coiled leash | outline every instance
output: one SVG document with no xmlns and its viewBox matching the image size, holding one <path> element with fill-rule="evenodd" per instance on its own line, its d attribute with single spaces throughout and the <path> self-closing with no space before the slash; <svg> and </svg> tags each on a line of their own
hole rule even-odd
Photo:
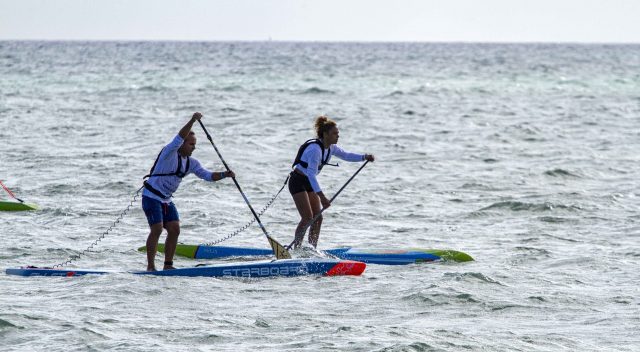
<svg viewBox="0 0 640 352">
<path fill-rule="evenodd" d="M 140 193 L 144 186 L 142 186 L 134 194 L 132 199 L 129 204 L 119 215 L 109 227 L 95 240 L 85 249 L 80 252 L 79 254 L 69 257 L 69 259 L 61 263 L 56 264 L 52 266 L 52 268 L 61 267 L 68 265 L 78 260 L 89 252 L 113 230 L 130 210 L 137 199 Z"/>
</svg>

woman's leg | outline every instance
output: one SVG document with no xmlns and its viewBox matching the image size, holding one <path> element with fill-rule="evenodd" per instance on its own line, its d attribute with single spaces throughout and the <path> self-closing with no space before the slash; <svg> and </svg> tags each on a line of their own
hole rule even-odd
<svg viewBox="0 0 640 352">
<path fill-rule="evenodd" d="M 304 231 L 308 223 L 312 220 L 313 216 L 312 208 L 309 199 L 307 192 L 302 191 L 292 195 L 295 204 L 301 218 L 295 232 L 294 248 L 298 248 L 301 244 L 304 238 Z"/>
<path fill-rule="evenodd" d="M 310 227 L 309 232 L 309 242 L 315 249 L 317 246 L 323 217 L 320 215 L 316 220 Z M 312 192 L 307 192 L 308 196 L 310 205 L 312 210 L 312 218 L 308 221 L 310 221 L 317 215 L 321 213 L 322 207 L 321 203 L 320 198 L 316 193 Z"/>
</svg>

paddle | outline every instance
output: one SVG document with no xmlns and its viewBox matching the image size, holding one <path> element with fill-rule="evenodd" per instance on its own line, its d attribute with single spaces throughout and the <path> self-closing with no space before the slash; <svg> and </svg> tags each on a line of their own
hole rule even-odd
<svg viewBox="0 0 640 352">
<path fill-rule="evenodd" d="M 334 200 L 343 190 L 355 177 L 368 163 L 369 161 L 367 160 L 349 179 L 334 195 L 330 200 L 329 203 L 332 204 Z M 302 232 L 304 234 L 309 227 L 316 221 L 327 208 L 323 208 L 319 213 L 315 215 L 311 221 L 307 224 Z M 286 248 L 290 250 L 292 246 L 295 242 L 295 238 L 294 241 L 289 244 Z"/>
<path fill-rule="evenodd" d="M 5 191 L 13 198 L 19 201 L 19 202 L 24 203 L 24 201 L 19 198 L 16 197 L 2 182 L 1 180 L 0 183 L 0 184 Z"/>
<path fill-rule="evenodd" d="M 261 222 L 258 215 L 253 208 L 250 203 L 248 199 L 242 190 L 235 177 L 231 178 L 241 194 L 245 202 L 248 206 L 258 223 L 263 232 L 267 238 L 270 245 L 277 259 L 289 259 L 292 257 L 286 248 L 285 248 L 273 238 L 268 234 L 265 228 Z M 207 130 L 202 122 L 199 119 L 198 121 L 206 135 L 211 144 L 214 148 L 217 154 L 228 172 L 230 169 L 216 146 Z"/>
</svg>

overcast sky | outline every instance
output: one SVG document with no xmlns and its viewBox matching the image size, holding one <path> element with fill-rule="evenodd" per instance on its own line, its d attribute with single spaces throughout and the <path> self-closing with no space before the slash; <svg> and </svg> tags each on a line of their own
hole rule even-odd
<svg viewBox="0 0 640 352">
<path fill-rule="evenodd" d="M 513 42 L 531 42 L 640 43 L 640 0 L 439 0 L 228 0 L 0 0 L 0 40 L 26 39 L 35 40 L 172 40 L 223 41 L 231 40 L 330 41 Z"/>
</svg>

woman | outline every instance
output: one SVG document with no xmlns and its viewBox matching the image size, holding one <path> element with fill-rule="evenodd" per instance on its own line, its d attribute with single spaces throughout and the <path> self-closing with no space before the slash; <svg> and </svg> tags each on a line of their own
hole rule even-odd
<svg viewBox="0 0 640 352">
<path fill-rule="evenodd" d="M 317 138 L 306 141 L 299 149 L 293 165 L 293 169 L 289 182 L 289 189 L 301 218 L 295 233 L 294 248 L 298 248 L 302 243 L 304 236 L 304 232 L 310 221 L 325 208 L 330 207 L 330 202 L 323 193 L 317 180 L 317 176 L 322 169 L 324 165 L 328 165 L 332 155 L 346 161 L 354 162 L 367 160 L 373 162 L 375 156 L 368 154 L 359 154 L 346 152 L 336 145 L 339 138 L 339 132 L 336 122 L 325 116 L 318 116 L 315 121 L 315 129 Z M 309 229 L 309 243 L 315 248 L 318 242 L 322 219 L 320 215 Z"/>
</svg>

